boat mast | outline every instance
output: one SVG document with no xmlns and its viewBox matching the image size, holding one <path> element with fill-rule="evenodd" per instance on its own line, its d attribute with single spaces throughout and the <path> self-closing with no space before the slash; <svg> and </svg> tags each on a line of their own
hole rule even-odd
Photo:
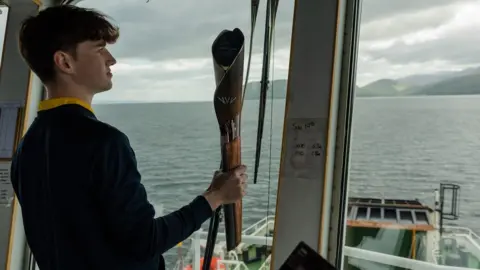
<svg viewBox="0 0 480 270">
<path fill-rule="evenodd" d="M 267 94 L 269 87 L 269 73 L 274 30 L 279 1 L 280 0 L 267 0 L 266 9 L 265 29 L 263 54 L 262 69 L 260 88 L 258 123 L 257 131 L 256 148 L 254 170 L 254 182 L 256 185 L 258 175 L 259 163 L 261 155 L 262 142 L 266 104 Z"/>
</svg>

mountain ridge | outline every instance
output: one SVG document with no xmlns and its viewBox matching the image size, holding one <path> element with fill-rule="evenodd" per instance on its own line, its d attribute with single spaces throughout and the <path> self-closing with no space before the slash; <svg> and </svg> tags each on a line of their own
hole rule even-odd
<svg viewBox="0 0 480 270">
<path fill-rule="evenodd" d="M 285 79 L 277 79 L 279 80 L 274 80 L 270 82 L 269 89 L 267 90 L 273 89 L 273 99 L 281 99 L 286 97 L 287 80 Z M 247 83 L 247 88 L 245 94 L 245 100 L 259 100 L 260 98 L 260 91 L 261 85 L 259 81 L 253 81 L 255 82 L 251 82 Z M 272 96 L 272 93 L 268 92 L 267 93 L 267 97 L 269 100 Z M 273 83 L 273 88 L 271 87 L 272 85 Z"/>
<path fill-rule="evenodd" d="M 438 95 L 475 95 L 480 94 L 480 67 L 475 67 L 457 71 L 445 71 L 433 74 L 418 74 L 396 79 L 383 79 L 375 81 L 359 88 L 355 95 L 359 97 L 377 97 L 400 96 L 415 96 Z M 382 88 L 378 87 L 378 83 L 382 83 Z"/>
<path fill-rule="evenodd" d="M 480 94 L 480 66 L 457 71 L 444 71 L 437 73 L 433 73 L 417 74 L 396 79 L 385 78 L 377 80 L 361 87 L 356 86 L 356 97 L 383 97 L 406 96 L 446 95 L 475 95 Z M 286 98 L 287 79 L 279 79 L 269 83 L 273 84 L 273 99 L 282 99 Z M 260 82 L 256 81 L 247 83 L 247 88 L 245 96 L 245 100 L 258 100 L 260 97 Z M 271 98 L 272 93 L 268 93 L 266 97 Z"/>
</svg>

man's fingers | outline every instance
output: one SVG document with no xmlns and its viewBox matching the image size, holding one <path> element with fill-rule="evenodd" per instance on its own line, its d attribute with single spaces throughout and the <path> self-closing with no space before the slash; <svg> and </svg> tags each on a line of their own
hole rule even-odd
<svg viewBox="0 0 480 270">
<path fill-rule="evenodd" d="M 241 175 L 240 176 L 240 181 L 242 184 L 247 182 L 248 176 L 247 174 L 243 174 Z"/>
<path fill-rule="evenodd" d="M 244 174 L 246 171 L 246 167 L 245 165 L 241 165 L 237 167 L 234 172 L 236 173 L 234 174 L 240 175 Z"/>
</svg>

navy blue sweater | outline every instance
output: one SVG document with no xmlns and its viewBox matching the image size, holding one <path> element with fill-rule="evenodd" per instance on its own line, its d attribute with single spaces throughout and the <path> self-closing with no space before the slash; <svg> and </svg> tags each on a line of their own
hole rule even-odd
<svg viewBox="0 0 480 270">
<path fill-rule="evenodd" d="M 209 204 L 203 196 L 196 197 L 191 203 L 168 215 L 154 219 L 154 207 L 149 202 L 137 166 L 135 155 L 126 136 L 117 129 L 98 120 L 88 107 L 66 102 L 66 104 L 39 111 L 38 115 L 19 144 L 12 163 L 12 183 L 22 210 L 25 230 L 28 243 L 41 270 L 126 269 L 152 270 L 165 269 L 163 253 L 188 237 L 202 225 L 213 214 Z"/>
</svg>

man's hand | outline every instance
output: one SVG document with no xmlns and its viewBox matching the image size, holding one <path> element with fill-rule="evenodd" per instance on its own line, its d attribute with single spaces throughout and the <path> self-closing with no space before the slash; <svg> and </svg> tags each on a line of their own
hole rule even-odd
<svg viewBox="0 0 480 270">
<path fill-rule="evenodd" d="M 241 199 L 245 196 L 246 182 L 247 184 L 246 166 L 242 165 L 229 172 L 224 173 L 220 172 L 216 172 L 213 178 L 210 186 L 208 190 L 204 193 L 204 197 L 206 198 L 213 210 L 214 210 L 223 204 L 228 204 L 233 203 Z"/>
</svg>

